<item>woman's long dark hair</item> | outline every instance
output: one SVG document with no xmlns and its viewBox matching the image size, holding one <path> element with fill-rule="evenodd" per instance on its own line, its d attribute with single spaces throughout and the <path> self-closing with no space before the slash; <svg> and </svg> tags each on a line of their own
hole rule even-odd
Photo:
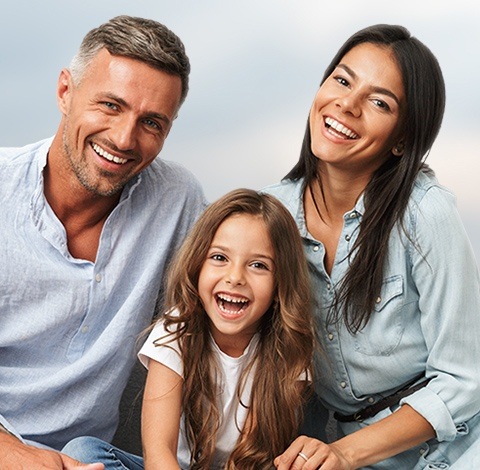
<svg viewBox="0 0 480 470">
<path fill-rule="evenodd" d="M 440 129 L 445 106 L 445 87 L 442 73 L 437 60 L 430 50 L 416 38 L 412 37 L 405 27 L 380 24 L 363 29 L 351 36 L 340 49 L 326 70 L 322 82 L 328 78 L 346 53 L 359 44 L 372 43 L 390 48 L 401 71 L 406 99 L 406 111 L 404 126 L 404 154 L 400 158 L 392 155 L 373 175 L 364 192 L 365 212 L 361 221 L 359 235 L 351 251 L 350 266 L 342 282 L 338 288 L 336 298 L 329 319 L 339 320 L 342 316 L 350 332 L 356 332 L 365 326 L 369 320 L 382 285 L 384 268 L 388 254 L 388 243 L 390 234 L 394 226 L 402 221 L 416 177 L 420 171 L 430 171 L 424 161 Z M 299 160 L 285 178 L 293 180 L 304 178 L 304 190 L 318 180 L 321 189 L 322 182 L 317 170 L 318 159 L 311 151 L 310 125 L 308 120 Z"/>
</svg>

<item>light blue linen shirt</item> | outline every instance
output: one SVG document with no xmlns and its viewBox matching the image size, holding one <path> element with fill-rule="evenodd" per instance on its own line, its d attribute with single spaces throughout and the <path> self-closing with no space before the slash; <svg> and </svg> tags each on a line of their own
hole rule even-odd
<svg viewBox="0 0 480 470">
<path fill-rule="evenodd" d="M 0 148 L 0 243 L 2 266 L 0 270 L 0 421 L 6 428 L 27 441 L 59 449 L 69 440 L 79 435 L 92 435 L 109 441 L 117 426 L 119 401 L 140 345 L 136 342 L 138 334 L 150 324 L 166 264 L 205 205 L 203 192 L 195 178 L 181 166 L 158 158 L 124 187 L 120 201 L 104 224 L 95 263 L 72 257 L 68 250 L 65 230 L 45 199 L 43 191 L 43 174 L 51 139 L 18 149 Z"/>
<path fill-rule="evenodd" d="M 350 334 L 343 323 L 326 325 L 326 306 L 332 303 L 335 290 L 349 266 L 348 256 L 357 236 L 364 211 L 363 196 L 355 207 L 344 215 L 344 224 L 338 245 L 332 272 L 328 275 L 324 267 L 325 248 L 307 231 L 303 203 L 303 180 L 295 181 L 286 180 L 263 189 L 280 199 L 293 215 L 301 233 L 318 306 L 316 312 L 321 339 L 328 357 L 317 360 L 317 392 L 328 408 L 343 414 L 350 414 L 387 396 L 423 372 L 431 380 L 427 386 L 403 400 L 425 417 L 435 429 L 441 452 L 445 452 L 449 442 L 454 442 L 449 448 L 465 449 L 479 436 L 480 428 L 472 422 L 479 422 L 480 400 L 480 282 L 474 255 L 455 206 L 454 198 L 433 176 L 421 173 L 416 180 L 405 216 L 404 231 L 397 225 L 391 233 L 383 285 L 373 314 L 366 327 L 354 335 Z M 414 468 L 420 454 L 427 455 L 428 446 L 424 445 L 373 468 Z M 341 423 L 339 432 L 348 434 L 384 417 L 394 411 L 389 409 L 362 423 Z"/>
</svg>

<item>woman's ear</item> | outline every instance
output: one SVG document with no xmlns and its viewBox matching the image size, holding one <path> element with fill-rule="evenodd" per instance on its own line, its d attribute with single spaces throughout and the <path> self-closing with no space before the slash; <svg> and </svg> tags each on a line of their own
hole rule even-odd
<svg viewBox="0 0 480 470">
<path fill-rule="evenodd" d="M 404 145 L 403 140 L 401 140 L 393 147 L 391 151 L 394 156 L 399 157 L 403 156 L 404 152 Z"/>
</svg>

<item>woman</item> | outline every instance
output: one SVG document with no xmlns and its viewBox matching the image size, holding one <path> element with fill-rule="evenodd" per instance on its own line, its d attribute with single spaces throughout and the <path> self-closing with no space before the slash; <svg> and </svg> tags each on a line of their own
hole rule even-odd
<svg viewBox="0 0 480 470">
<path fill-rule="evenodd" d="M 329 445 L 307 437 L 299 437 L 275 462 L 278 469 L 351 469 L 363 467 L 379 469 L 447 468 L 480 439 L 480 343 L 476 336 L 480 320 L 479 278 L 474 256 L 457 213 L 452 195 L 440 185 L 424 161 L 440 129 L 445 103 L 444 81 L 437 61 L 429 49 L 399 26 L 377 25 L 359 31 L 346 41 L 327 69 L 311 108 L 299 161 L 281 183 L 265 189 L 287 205 L 300 229 L 311 271 L 318 307 L 316 316 L 329 361 L 317 360 L 316 389 L 326 406 L 336 414 L 340 438 Z"/>
</svg>

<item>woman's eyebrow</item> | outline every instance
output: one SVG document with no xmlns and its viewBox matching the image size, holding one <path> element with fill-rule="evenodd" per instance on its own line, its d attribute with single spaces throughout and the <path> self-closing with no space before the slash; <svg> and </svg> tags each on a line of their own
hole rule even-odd
<svg viewBox="0 0 480 470">
<path fill-rule="evenodd" d="M 371 89 L 376 93 L 378 93 L 386 95 L 390 97 L 400 106 L 400 102 L 397 96 L 390 90 L 382 87 L 372 86 Z M 353 79 L 357 79 L 358 77 L 356 73 L 348 66 L 345 64 L 341 63 L 336 66 L 339 68 L 341 68 L 347 72 Z"/>
</svg>

